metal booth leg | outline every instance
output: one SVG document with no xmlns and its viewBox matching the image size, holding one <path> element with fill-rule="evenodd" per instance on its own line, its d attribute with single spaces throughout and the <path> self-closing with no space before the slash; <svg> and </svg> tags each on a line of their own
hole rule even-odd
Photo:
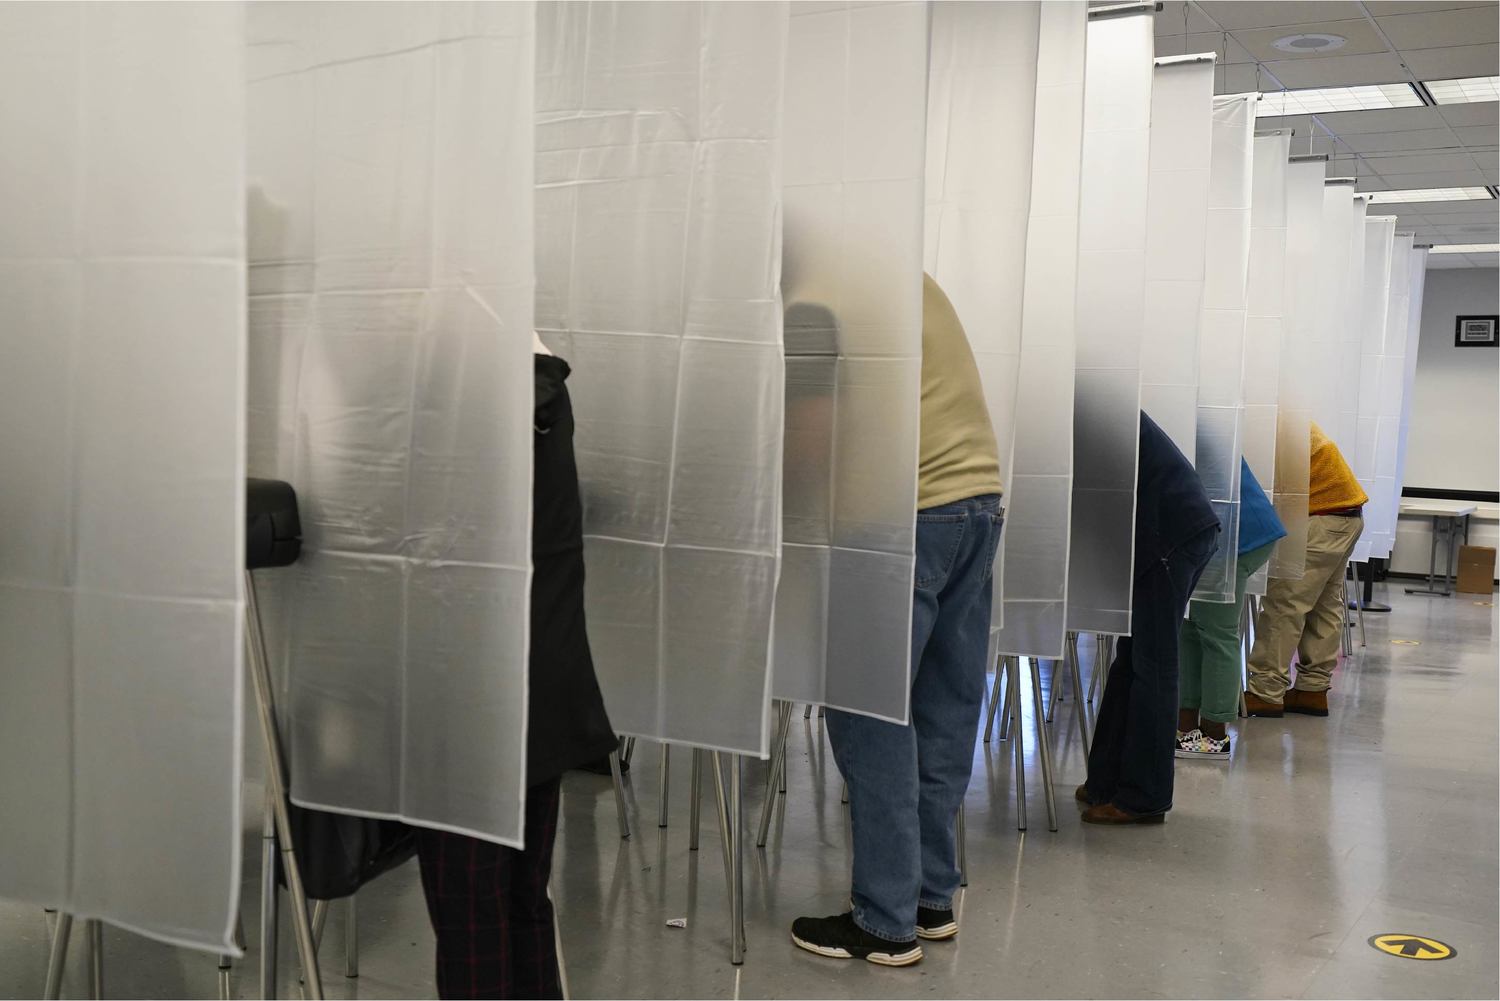
<svg viewBox="0 0 1500 1001">
<path fill-rule="evenodd" d="M 1090 751 L 1088 713 L 1077 652 L 1076 644 L 1066 649 L 1064 659 L 1068 667 L 1072 686 L 1075 696 L 1075 708 L 1084 757 L 1087 761 Z"/>
<path fill-rule="evenodd" d="M 777 705 L 777 725 L 772 741 L 772 755 L 766 782 L 766 789 L 757 837 L 757 847 L 766 847 L 773 811 L 778 801 L 778 792 L 786 762 L 786 750 L 790 724 L 792 702 L 782 702 Z"/>
<path fill-rule="evenodd" d="M 701 820 L 702 774 L 705 752 L 701 749 L 696 748 L 692 751 L 691 774 L 689 851 L 699 851 Z"/>
<path fill-rule="evenodd" d="M 299 957 L 306 985 L 305 992 L 309 1001 L 322 1001 L 323 993 L 307 906 L 307 901 L 291 837 L 285 782 L 285 767 L 274 715 L 274 703 L 258 608 L 253 574 L 248 570 L 245 575 L 247 660 L 255 685 L 257 707 L 265 749 L 265 771 L 282 865 L 292 906 L 292 920 Z M 274 990 L 274 980 L 269 986 Z"/>
<path fill-rule="evenodd" d="M 1015 657 L 1006 657 L 1007 676 L 1007 717 L 1014 754 L 1013 776 L 1017 809 L 1017 829 L 1024 832 L 1027 828 L 1026 786 L 1023 730 L 1021 716 L 1019 659 Z"/>
<path fill-rule="evenodd" d="M 995 665 L 994 682 L 993 688 L 990 692 L 986 726 L 984 731 L 983 742 L 987 744 L 991 742 L 993 736 L 998 709 L 1003 699 L 1008 702 L 1008 698 L 1004 693 L 1004 657 L 998 657 Z"/>
<path fill-rule="evenodd" d="M 966 829 L 964 805 L 961 801 L 957 814 L 956 823 L 957 857 L 961 878 L 960 887 L 967 887 L 969 883 L 966 852 Z"/>
<path fill-rule="evenodd" d="M 613 751 L 609 756 L 615 802 L 616 802 L 618 824 L 621 840 L 630 839 L 631 834 L 624 791 L 620 751 Z"/>
<path fill-rule="evenodd" d="M 1058 826 L 1050 749 L 1045 724 L 1042 718 L 1043 702 L 1040 683 L 1040 675 L 1037 658 L 1030 658 L 1034 709 L 1036 717 L 1036 731 L 1038 743 L 1038 753 L 1041 765 L 1045 799 L 1049 821 L 1049 831 L 1058 831 Z"/>
<path fill-rule="evenodd" d="M 47 974 L 43 997 L 51 1001 L 60 998 L 61 987 L 74 916 L 66 912 L 58 911 L 52 937 Z"/>
<path fill-rule="evenodd" d="M 359 974 L 359 948 L 357 895 L 351 895 L 347 898 L 345 930 L 345 978 L 357 978 Z"/>
<path fill-rule="evenodd" d="M 660 747 L 659 770 L 659 800 L 658 823 L 659 828 L 668 828 L 670 761 L 670 745 L 664 741 Z"/>
<path fill-rule="evenodd" d="M 97 1000 L 104 998 L 104 977 L 102 924 L 97 918 L 85 921 L 90 963 L 90 998 Z"/>
<path fill-rule="evenodd" d="M 260 932 L 260 998 L 275 999 L 278 982 L 279 934 L 279 896 L 275 874 L 277 850 L 273 801 L 273 794 L 268 784 L 264 803 L 262 829 L 261 905 Z"/>
</svg>

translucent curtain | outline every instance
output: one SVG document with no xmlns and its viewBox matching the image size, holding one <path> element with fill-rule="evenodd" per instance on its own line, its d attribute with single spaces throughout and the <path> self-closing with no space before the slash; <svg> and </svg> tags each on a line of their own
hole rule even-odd
<svg viewBox="0 0 1500 1001">
<path fill-rule="evenodd" d="M 1004 615 L 994 643 L 1002 653 L 1056 658 L 1063 655 L 1073 463 L 1072 443 L 1080 177 L 1082 148 L 1085 47 L 1087 31 L 1086 5 L 1080 2 L 1043 2 L 1040 13 L 1035 126 L 1032 149 L 1032 186 L 1026 242 L 1021 349 L 1011 473 L 1006 482 L 1006 560 L 996 571 L 1003 574 Z"/>
<path fill-rule="evenodd" d="M 1353 187 L 1346 183 L 1324 184 L 1320 251 L 1317 257 L 1317 321 L 1311 332 L 1309 362 L 1316 379 L 1317 390 L 1313 395 L 1313 419 L 1329 437 L 1334 437 L 1339 427 L 1342 396 L 1346 388 L 1342 380 L 1329 376 L 1343 373 L 1340 356 L 1344 338 L 1347 314 L 1354 309 L 1349 280 L 1351 237 L 1353 230 Z M 1342 451 L 1345 444 L 1335 439 Z"/>
<path fill-rule="evenodd" d="M 571 363 L 579 472 L 583 496 L 589 630 L 596 668 L 613 723 L 621 732 L 743 753 L 765 753 L 769 704 L 771 624 L 779 560 L 784 375 L 778 290 L 782 87 L 787 44 L 786 5 L 603 2 L 539 5 L 536 113 L 537 326 L 548 345 Z"/>
<path fill-rule="evenodd" d="M 1244 400 L 1242 454 L 1259 483 L 1276 502 L 1277 439 L 1283 340 L 1286 334 L 1284 315 L 1286 311 L 1287 163 L 1290 134 L 1278 133 L 1254 138 L 1250 247 L 1244 363 Z M 1265 594 L 1270 565 L 1262 565 L 1247 581 L 1247 594 Z"/>
<path fill-rule="evenodd" d="M 1271 578 L 1300 580 L 1305 570 L 1310 464 L 1309 426 L 1314 402 L 1313 381 L 1320 355 L 1321 309 L 1322 223 L 1325 165 L 1320 159 L 1290 162 L 1287 167 L 1286 314 L 1280 377 L 1280 402 L 1278 407 L 1275 494 L 1276 510 L 1288 534 L 1276 544 L 1268 567 Z"/>
<path fill-rule="evenodd" d="M 289 739 L 292 799 L 306 806 L 405 820 L 520 846 L 525 782 L 526 666 L 530 571 L 533 4 L 320 3 L 250 5 L 250 293 L 253 471 L 289 480 L 299 492 L 305 543 L 296 568 L 264 574 L 286 688 L 280 714 Z"/>
<path fill-rule="evenodd" d="M 1394 502 L 1389 514 L 1393 547 L 1399 517 L 1399 509 L 1404 483 L 1404 474 L 1414 389 L 1414 382 L 1422 318 L 1425 287 L 1425 274 L 1428 249 L 1414 247 L 1408 260 L 1408 307 L 1406 321 L 1406 345 L 1403 360 L 1403 386 L 1400 421 L 1397 435 L 1394 483 Z"/>
<path fill-rule="evenodd" d="M 1069 557 L 1067 622 L 1069 630 L 1129 634 L 1133 567 L 1134 517 L 1139 429 L 1139 362 L 1144 313 L 1145 263 L 1153 38 L 1152 16 L 1146 10 L 1092 19 L 1088 27 L 1081 198 L 1080 203 L 1072 515 Z"/>
<path fill-rule="evenodd" d="M 1140 363 L 1141 407 L 1188 457 L 1195 453 L 1199 374 L 1198 349 L 1205 271 L 1205 243 L 1208 221 L 1214 74 L 1214 58 L 1210 55 L 1156 60 L 1151 99 L 1145 306 Z"/>
<path fill-rule="evenodd" d="M 244 8 L 226 4 L 0 4 L 0 218 L 0 572 L 0 646 L 6 660 L 0 711 L 0 896 L 104 921 L 176 945 L 232 953 L 240 881 L 240 761 L 244 458 Z"/>
<path fill-rule="evenodd" d="M 923 184 L 926 117 L 928 14 L 921 3 L 794 5 L 786 58 L 783 299 L 786 305 L 786 485 L 781 578 L 776 605 L 774 694 L 782 698 L 822 703 L 899 722 L 907 720 L 920 390 Z M 766 6 L 743 5 L 753 19 L 767 18 Z"/>
<path fill-rule="evenodd" d="M 1380 524 L 1372 541 L 1371 556 L 1388 560 L 1393 549 L 1401 492 L 1399 461 L 1403 458 L 1404 424 L 1411 405 L 1411 382 L 1414 377 L 1418 330 L 1411 323 L 1411 303 L 1414 284 L 1420 279 L 1412 270 L 1416 257 L 1413 233 L 1395 233 L 1393 242 L 1390 295 L 1387 312 L 1385 348 L 1387 352 L 1381 367 L 1381 404 L 1377 430 L 1375 491 L 1382 499 Z"/>
<path fill-rule="evenodd" d="M 1339 408 L 1335 441 L 1347 459 L 1352 462 L 1357 450 L 1360 372 L 1364 340 L 1363 320 L 1365 273 L 1365 223 L 1368 207 L 1368 197 L 1356 193 L 1353 198 L 1348 269 L 1346 273 L 1345 310 L 1338 352 L 1339 370 Z"/>
<path fill-rule="evenodd" d="M 1198 581 L 1195 599 L 1226 603 L 1234 600 L 1237 559 L 1244 363 L 1253 181 L 1254 113 L 1255 93 L 1214 98 L 1213 108 L 1212 163 L 1209 192 L 1208 232 L 1205 248 L 1205 280 L 1199 349 L 1197 433 L 1194 456 L 1196 469 L 1220 521 L 1219 547 Z"/>
<path fill-rule="evenodd" d="M 1014 453 L 1017 377 L 1020 364 L 1025 266 L 1033 160 L 1041 3 L 945 0 L 932 4 L 928 87 L 925 244 L 924 267 L 948 295 L 964 328 L 977 365 L 998 447 L 1002 484 L 1010 484 Z M 1003 623 L 1004 546 L 997 555 L 993 594 L 992 630 Z"/>
<path fill-rule="evenodd" d="M 1386 500 L 1376 489 L 1382 391 L 1389 390 L 1399 400 L 1400 382 L 1386 374 L 1394 368 L 1399 371 L 1400 358 L 1388 355 L 1386 343 L 1392 279 L 1395 216 L 1367 216 L 1364 225 L 1364 278 L 1361 297 L 1361 351 L 1355 447 L 1350 463 L 1369 499 L 1362 534 L 1352 555 L 1354 562 L 1366 562 L 1370 558 L 1376 534 L 1385 522 Z"/>
</svg>

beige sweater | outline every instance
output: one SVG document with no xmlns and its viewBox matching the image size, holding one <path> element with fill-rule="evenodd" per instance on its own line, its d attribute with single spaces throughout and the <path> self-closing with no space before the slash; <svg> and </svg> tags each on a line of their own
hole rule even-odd
<svg viewBox="0 0 1500 1001">
<path fill-rule="evenodd" d="M 977 496 L 1001 493 L 997 446 L 977 367 L 965 333 L 948 297 L 930 276 L 924 275 L 923 314 L 923 354 L 921 381 L 918 510 L 926 509 Z"/>
</svg>

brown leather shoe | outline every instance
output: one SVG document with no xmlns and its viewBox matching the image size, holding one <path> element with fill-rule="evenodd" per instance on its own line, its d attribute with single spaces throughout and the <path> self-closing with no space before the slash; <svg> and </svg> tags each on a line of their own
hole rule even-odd
<svg viewBox="0 0 1500 1001">
<path fill-rule="evenodd" d="M 1157 824 L 1164 823 L 1166 813 L 1150 814 L 1136 814 L 1121 810 L 1110 802 L 1089 807 L 1082 815 L 1082 819 L 1085 823 L 1103 825 Z"/>
<path fill-rule="evenodd" d="M 1321 717 L 1329 716 L 1327 695 L 1326 691 L 1316 692 L 1304 691 L 1293 688 L 1288 690 L 1285 695 L 1284 712 Z"/>
<path fill-rule="evenodd" d="M 1086 806 L 1092 806 L 1093 802 L 1087 792 L 1087 788 L 1086 784 L 1080 784 L 1075 790 L 1075 800 L 1080 803 Z"/>
<path fill-rule="evenodd" d="M 1270 702 L 1262 699 L 1251 692 L 1247 691 L 1244 696 L 1247 715 L 1251 717 L 1280 718 L 1284 715 L 1284 704 Z"/>
</svg>

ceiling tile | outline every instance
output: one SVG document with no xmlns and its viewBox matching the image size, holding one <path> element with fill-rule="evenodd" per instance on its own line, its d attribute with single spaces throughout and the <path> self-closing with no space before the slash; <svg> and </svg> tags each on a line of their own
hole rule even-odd
<svg viewBox="0 0 1500 1001">
<path fill-rule="evenodd" d="M 1457 139 L 1451 129 L 1422 130 L 1386 133 L 1367 133 L 1340 135 L 1340 139 L 1351 150 L 1362 153 L 1379 153 L 1393 151 L 1412 151 L 1450 149 L 1457 148 Z"/>
<path fill-rule="evenodd" d="M 1217 40 L 1220 29 L 1201 12 L 1194 4 L 1187 2 L 1174 2 L 1168 1 L 1155 15 L 1155 32 L 1158 36 L 1173 34 L 1180 36 L 1183 32 L 1185 18 L 1188 33 L 1212 33 Z"/>
<path fill-rule="evenodd" d="M 1479 7 L 1449 10 L 1428 11 L 1377 18 L 1379 25 L 1398 49 L 1426 49 L 1450 46 L 1464 46 L 1497 42 L 1497 24 L 1494 8 Z"/>
<path fill-rule="evenodd" d="M 1342 56 L 1333 55 L 1311 58 L 1279 60 L 1265 63 L 1266 69 L 1285 87 L 1291 89 L 1332 86 L 1400 82 L 1405 79 L 1400 60 L 1390 52 L 1358 55 Z"/>
<path fill-rule="evenodd" d="M 1500 68 L 1500 44 L 1482 44 L 1419 49 L 1403 49 L 1402 54 L 1408 67 L 1420 80 L 1461 78 L 1475 76 L 1494 76 Z"/>
<path fill-rule="evenodd" d="M 1493 133 L 1500 128 L 1500 103 L 1492 102 L 1477 103 L 1443 106 L 1431 110 L 1438 111 L 1449 124 L 1456 127 L 1487 127 Z"/>
<path fill-rule="evenodd" d="M 1426 266 L 1426 270 L 1446 270 L 1472 267 L 1464 258 L 1467 255 L 1450 254 L 1429 254 Z"/>
<path fill-rule="evenodd" d="M 1375 17 L 1442 10 L 1478 7 L 1494 7 L 1495 0 L 1368 0 L 1365 5 Z"/>
<path fill-rule="evenodd" d="M 1252 61 L 1218 66 L 1216 73 L 1215 94 L 1229 94 L 1257 92 L 1270 85 Z"/>
<path fill-rule="evenodd" d="M 1495 145 L 1497 141 L 1497 135 L 1494 129 L 1486 127 L 1461 127 L 1454 130 L 1458 138 L 1465 146 L 1478 147 Z"/>
<path fill-rule="evenodd" d="M 1158 21 L 1155 42 L 1155 56 L 1161 57 L 1210 52 L 1219 53 L 1223 48 L 1223 35 L 1217 32 L 1209 33 L 1193 33 L 1187 36 L 1185 42 L 1179 26 L 1175 32 L 1162 31 L 1162 22 Z M 1250 58 L 1241 47 L 1231 46 L 1230 61 L 1246 61 Z"/>
<path fill-rule="evenodd" d="M 1471 169 L 1466 171 L 1430 172 L 1407 174 L 1393 174 L 1385 173 L 1381 175 L 1389 184 L 1392 190 L 1455 187 L 1481 187 L 1487 184 L 1483 175 L 1478 169 Z"/>
<path fill-rule="evenodd" d="M 1492 269 L 1500 267 L 1500 253 L 1488 253 L 1486 254 L 1473 254 L 1463 255 L 1472 267 L 1481 268 L 1488 268 Z"/>
<path fill-rule="evenodd" d="M 1449 124 L 1436 107 L 1412 107 L 1378 110 L 1339 112 L 1320 115 L 1320 121 L 1329 129 L 1339 136 L 1358 134 L 1443 129 Z"/>
<path fill-rule="evenodd" d="M 1392 187 L 1387 181 L 1376 175 L 1360 176 L 1356 191 L 1362 193 L 1388 190 Z M 1409 203 L 1400 203 L 1404 205 Z"/>
<path fill-rule="evenodd" d="M 1223 28 L 1230 31 L 1287 25 L 1299 25 L 1323 21 L 1344 20 L 1363 17 L 1356 2 L 1334 2 L 1326 0 L 1218 0 L 1215 2 L 1203 2 L 1198 5 Z"/>
<path fill-rule="evenodd" d="M 1437 224 L 1448 225 L 1466 222 L 1482 223 L 1495 217 L 1497 202 L 1493 199 L 1485 200 L 1414 203 L 1408 203 L 1413 209 Z M 1456 221 L 1453 217 L 1463 217 Z"/>
<path fill-rule="evenodd" d="M 1329 57 L 1388 52 L 1388 47 L 1368 20 L 1362 19 L 1302 24 L 1291 27 L 1284 24 L 1273 27 L 1235 31 L 1233 38 L 1257 59 L 1264 62 L 1293 59 L 1303 61 Z M 1302 53 L 1287 53 L 1273 47 L 1273 42 L 1290 34 L 1315 33 L 1336 35 L 1347 39 L 1345 46 L 1327 52 L 1309 51 Z"/>
<path fill-rule="evenodd" d="M 1459 152 L 1424 154 L 1394 157 L 1369 156 L 1362 159 L 1375 172 L 1387 177 L 1400 174 L 1451 172 L 1456 173 L 1474 170 L 1477 166 L 1467 153 Z"/>
<path fill-rule="evenodd" d="M 1278 130 L 1292 130 L 1299 136 L 1305 137 L 1311 128 L 1311 116 L 1305 115 L 1281 116 L 1258 118 L 1256 122 L 1256 132 L 1268 132 Z"/>
</svg>

